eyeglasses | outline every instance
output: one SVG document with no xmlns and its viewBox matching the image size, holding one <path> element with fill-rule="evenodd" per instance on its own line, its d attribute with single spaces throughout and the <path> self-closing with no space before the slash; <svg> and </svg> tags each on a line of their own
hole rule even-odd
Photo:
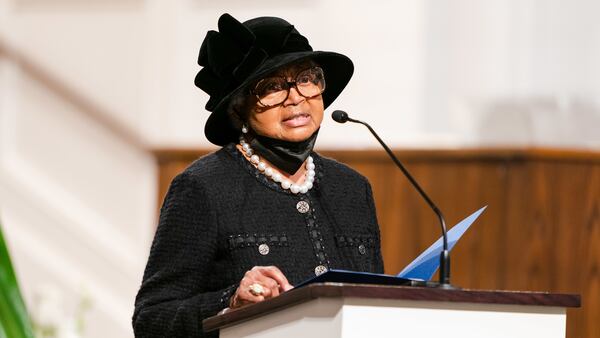
<svg viewBox="0 0 600 338">
<path fill-rule="evenodd" d="M 251 92 L 258 100 L 260 105 L 264 107 L 271 107 L 276 106 L 282 103 L 288 98 L 291 86 L 295 87 L 298 93 L 305 98 L 312 98 L 322 94 L 325 89 L 325 82 L 323 70 L 319 67 L 314 67 L 300 71 L 296 76 L 294 81 L 288 81 L 286 76 L 275 76 L 265 78 L 259 81 Z"/>
</svg>

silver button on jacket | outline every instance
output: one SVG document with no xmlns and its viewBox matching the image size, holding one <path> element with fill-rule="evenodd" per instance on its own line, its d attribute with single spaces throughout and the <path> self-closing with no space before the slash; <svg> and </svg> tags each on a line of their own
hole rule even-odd
<svg viewBox="0 0 600 338">
<path fill-rule="evenodd" d="M 297 211 L 303 214 L 309 211 L 310 207 L 308 203 L 309 202 L 303 201 L 299 201 L 296 206 Z"/>
<path fill-rule="evenodd" d="M 270 249 L 268 245 L 266 244 L 260 244 L 258 248 L 259 253 L 262 255 L 267 255 L 269 253 Z"/>
<path fill-rule="evenodd" d="M 365 245 L 361 244 L 362 245 L 359 245 L 358 249 L 360 254 L 363 255 L 367 254 L 366 253 L 366 249 Z"/>
<path fill-rule="evenodd" d="M 315 275 L 318 276 L 326 272 L 327 270 L 327 268 L 323 265 L 317 265 L 319 266 L 315 267 Z"/>
</svg>

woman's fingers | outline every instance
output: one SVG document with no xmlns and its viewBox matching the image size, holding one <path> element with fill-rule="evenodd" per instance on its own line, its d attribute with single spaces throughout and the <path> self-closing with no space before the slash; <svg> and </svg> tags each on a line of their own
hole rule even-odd
<svg viewBox="0 0 600 338">
<path fill-rule="evenodd" d="M 232 309 L 241 307 L 247 305 L 260 302 L 265 300 L 263 296 L 249 296 L 245 295 L 242 293 L 236 293 L 231 299 L 229 308 L 230 307 Z"/>
<path fill-rule="evenodd" d="M 257 277 L 257 281 L 259 285 L 263 288 L 265 292 L 264 293 L 265 298 L 269 298 L 278 296 L 280 293 L 280 287 L 278 282 L 271 278 L 264 275 L 258 275 Z"/>
<path fill-rule="evenodd" d="M 232 297 L 230 301 L 230 308 L 235 308 L 243 306 L 248 304 L 255 303 L 262 301 L 265 299 L 264 295 L 261 293 L 252 292 L 250 287 L 254 284 L 254 279 L 246 273 L 246 274 L 242 279 L 235 293 Z"/>
<path fill-rule="evenodd" d="M 280 288 L 280 291 L 286 291 L 294 287 L 288 282 L 288 281 L 284 274 L 277 267 L 273 266 L 256 266 L 251 270 L 255 270 L 267 277 L 269 277 L 276 281 Z"/>
<path fill-rule="evenodd" d="M 292 288 L 284 274 L 276 266 L 256 266 L 246 272 L 230 302 L 230 308 L 234 308 L 253 303 L 259 302 L 269 298 L 276 297 L 282 292 Z"/>
<path fill-rule="evenodd" d="M 266 299 L 280 295 L 280 287 L 278 282 L 272 278 L 264 274 L 262 269 L 254 269 L 254 268 L 246 274 L 249 278 L 248 279 L 253 281 L 253 283 L 249 285 L 249 290 L 251 294 L 258 295 L 262 295 Z"/>
</svg>

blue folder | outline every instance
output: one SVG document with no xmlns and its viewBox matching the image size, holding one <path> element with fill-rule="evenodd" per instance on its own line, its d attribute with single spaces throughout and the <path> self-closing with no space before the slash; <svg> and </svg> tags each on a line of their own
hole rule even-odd
<svg viewBox="0 0 600 338">
<path fill-rule="evenodd" d="M 434 275 L 439 266 L 439 259 L 443 244 L 443 240 L 441 236 L 440 238 L 424 251 L 401 271 L 396 275 L 391 275 L 331 269 L 324 273 L 306 280 L 295 286 L 296 288 L 315 283 L 331 282 L 342 283 L 374 284 L 391 285 L 401 285 L 418 286 L 427 285 Z M 486 208 L 488 206 L 484 206 L 457 224 L 448 231 L 448 250 L 450 251 L 461 237 Z"/>
</svg>

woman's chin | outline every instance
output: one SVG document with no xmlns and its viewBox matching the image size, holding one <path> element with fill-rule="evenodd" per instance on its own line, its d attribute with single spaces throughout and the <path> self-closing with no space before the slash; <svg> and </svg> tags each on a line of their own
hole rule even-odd
<svg viewBox="0 0 600 338">
<path fill-rule="evenodd" d="M 284 140 L 294 142 L 300 142 L 305 140 L 312 136 L 316 130 L 316 128 L 309 126 L 301 126 L 303 127 L 290 128 L 286 128 L 286 132 L 282 135 Z"/>
</svg>

